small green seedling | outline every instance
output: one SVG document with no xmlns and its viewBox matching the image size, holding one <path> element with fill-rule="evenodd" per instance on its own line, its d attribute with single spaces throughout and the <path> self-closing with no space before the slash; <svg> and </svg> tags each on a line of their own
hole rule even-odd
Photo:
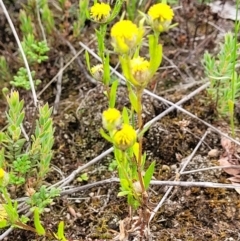
<svg viewBox="0 0 240 241">
<path fill-rule="evenodd" d="M 88 181 L 89 178 L 88 173 L 85 173 L 81 174 L 81 176 L 77 178 L 77 181 L 81 182 L 86 181 Z"/>
<path fill-rule="evenodd" d="M 37 63 L 39 64 L 48 59 L 47 52 L 50 50 L 45 41 L 37 41 L 34 36 L 33 34 L 26 34 L 28 35 L 24 36 L 22 43 L 22 46 L 30 65 Z"/>
<path fill-rule="evenodd" d="M 25 89 L 26 90 L 30 90 L 31 86 L 30 85 L 26 68 L 22 67 L 18 70 L 18 71 L 16 75 L 13 77 L 13 81 L 10 81 L 10 83 L 11 85 L 16 87 Z M 34 80 L 35 85 L 38 86 L 41 82 L 41 80 L 37 79 L 38 80 Z M 35 71 L 31 71 L 31 74 L 34 79 L 35 73 Z"/>
</svg>

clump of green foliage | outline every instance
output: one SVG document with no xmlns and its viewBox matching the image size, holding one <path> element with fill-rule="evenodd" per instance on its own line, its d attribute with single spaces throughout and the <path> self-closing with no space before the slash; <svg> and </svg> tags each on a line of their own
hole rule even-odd
<svg viewBox="0 0 240 241">
<path fill-rule="evenodd" d="M 22 88 L 26 90 L 30 90 L 31 86 L 30 85 L 26 68 L 22 67 L 18 70 L 18 71 L 16 75 L 14 76 L 12 81 L 10 81 L 10 84 L 13 86 Z M 39 85 L 41 82 L 41 80 L 37 79 L 38 80 L 34 80 L 35 86 Z M 31 74 L 34 79 L 35 76 L 35 71 L 31 71 Z"/>
<path fill-rule="evenodd" d="M 210 86 L 207 90 L 212 99 L 215 103 L 216 110 L 219 116 L 226 117 L 230 119 L 232 129 L 232 133 L 234 136 L 234 106 L 236 101 L 240 95 L 240 76 L 236 70 L 239 54 L 237 50 L 239 46 L 237 42 L 236 35 L 230 32 L 225 34 L 224 43 L 220 45 L 220 50 L 216 56 L 212 56 L 211 54 L 207 52 L 204 54 L 203 63 L 206 73 L 210 80 Z"/>
<path fill-rule="evenodd" d="M 53 153 L 52 149 L 54 141 L 54 133 L 53 122 L 51 117 L 52 109 L 46 104 L 38 109 L 39 117 L 36 121 L 35 130 L 30 139 L 29 139 L 24 130 L 24 119 L 25 115 L 24 108 L 24 104 L 23 100 L 20 101 L 18 92 L 14 91 L 7 95 L 6 97 L 8 105 L 8 110 L 6 113 L 8 123 L 5 130 L 0 132 L 0 191 L 3 196 L 1 202 L 3 206 L 2 213 L 4 214 L 0 221 L 0 226 L 3 227 L 11 226 L 18 227 L 29 230 L 35 231 L 39 234 L 43 235 L 41 228 L 36 226 L 34 229 L 25 224 L 29 219 L 24 215 L 18 215 L 18 203 L 12 200 L 11 196 L 13 193 L 8 191 L 10 187 L 16 187 L 10 189 L 18 191 L 21 190 L 25 192 L 29 197 L 26 202 L 30 205 L 31 209 L 34 213 L 34 223 L 40 223 L 39 218 L 39 213 L 42 213 L 45 207 L 52 202 L 53 197 L 59 196 L 59 190 L 55 188 L 50 188 L 43 185 L 43 182 L 50 169 L 50 164 Z"/>
<path fill-rule="evenodd" d="M 171 25 L 174 14 L 170 6 L 163 0 L 161 3 L 152 5 L 147 14 L 141 12 L 141 19 L 137 25 L 130 20 L 120 20 L 112 26 L 110 33 L 112 45 L 121 65 L 122 71 L 125 78 L 131 107 L 130 109 L 124 108 L 121 112 L 115 107 L 116 101 L 116 96 L 118 85 L 118 81 L 111 81 L 110 75 L 109 52 L 105 45 L 105 37 L 108 24 L 113 20 L 122 7 L 123 1 L 118 0 L 112 10 L 108 4 L 96 2 L 90 9 L 90 19 L 100 25 L 96 32 L 98 44 L 98 53 L 103 63 L 91 68 L 88 54 L 86 52 L 86 59 L 89 71 L 95 79 L 102 82 L 106 90 L 105 93 L 109 102 L 109 108 L 102 113 L 102 117 L 103 129 L 100 130 L 101 135 L 108 141 L 112 143 L 120 181 L 120 188 L 119 197 L 125 196 L 129 205 L 130 217 L 133 210 L 141 210 L 139 216 L 140 241 L 145 235 L 150 216 L 150 211 L 148 207 L 148 190 L 154 171 L 155 163 L 153 160 L 146 169 L 146 153 L 143 153 L 143 135 L 148 128 L 143 126 L 142 111 L 142 96 L 145 88 L 149 84 L 160 65 L 162 60 L 162 46 L 159 42 L 159 37 L 161 33 L 168 30 L 175 25 Z M 149 60 L 140 55 L 144 33 L 144 23 L 151 27 L 152 33 L 147 34 L 149 49 Z M 127 9 L 129 17 L 134 18 L 135 10 L 130 8 L 132 3 L 136 10 L 137 1 L 128 2 Z M 138 134 L 135 128 L 136 123 L 138 128 Z M 137 118 L 137 123 L 133 120 Z"/>
</svg>

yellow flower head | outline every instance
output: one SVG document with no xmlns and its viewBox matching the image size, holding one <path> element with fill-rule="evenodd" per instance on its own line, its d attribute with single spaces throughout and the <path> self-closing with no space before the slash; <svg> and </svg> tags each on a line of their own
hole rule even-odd
<svg viewBox="0 0 240 241">
<path fill-rule="evenodd" d="M 103 65 L 101 64 L 99 64 L 91 68 L 91 73 L 96 80 L 101 81 L 102 81 L 104 71 L 103 69 Z"/>
<path fill-rule="evenodd" d="M 160 3 L 153 5 L 149 10 L 148 12 L 150 24 L 151 24 L 154 30 L 161 32 L 167 30 L 170 25 L 174 15 L 174 13 L 170 6 L 164 3 Z"/>
<path fill-rule="evenodd" d="M 142 86 L 142 85 L 146 85 L 149 81 L 150 77 L 150 73 L 149 69 L 150 65 L 149 61 L 145 60 L 141 57 L 139 56 L 135 58 L 133 58 L 130 62 L 130 69 L 131 73 L 134 78 L 138 83 L 138 84 Z"/>
<path fill-rule="evenodd" d="M 4 176 L 5 172 L 1 167 L 0 169 L 0 178 L 1 180 Z"/>
<path fill-rule="evenodd" d="M 101 3 L 97 3 L 93 5 L 90 10 L 90 15 L 92 19 L 99 22 L 103 22 L 107 20 L 110 15 L 111 9 L 110 5 L 109 4 Z"/>
<path fill-rule="evenodd" d="M 116 132 L 113 137 L 113 141 L 116 147 L 124 151 L 125 150 L 130 147 L 133 146 L 136 141 L 137 137 L 136 131 L 134 130 L 132 126 L 127 124 L 123 124 L 121 130 L 116 131 Z"/>
<path fill-rule="evenodd" d="M 114 25 L 111 30 L 112 43 L 114 47 L 116 52 L 123 54 L 127 53 L 133 48 L 135 48 L 140 41 L 143 34 L 143 30 L 137 27 L 134 23 L 129 20 L 121 20 Z"/>
<path fill-rule="evenodd" d="M 102 122 L 103 126 L 106 130 L 111 131 L 117 128 L 121 125 L 121 112 L 114 108 L 110 108 L 106 110 L 105 110 L 102 115 Z"/>
<path fill-rule="evenodd" d="M 0 187 L 4 187 L 8 185 L 9 181 L 9 174 L 2 169 L 4 168 L 0 168 Z"/>
</svg>

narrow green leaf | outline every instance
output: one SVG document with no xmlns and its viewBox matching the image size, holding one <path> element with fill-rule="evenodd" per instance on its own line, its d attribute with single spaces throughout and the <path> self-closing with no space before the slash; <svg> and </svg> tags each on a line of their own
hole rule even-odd
<svg viewBox="0 0 240 241">
<path fill-rule="evenodd" d="M 138 112 L 138 106 L 137 97 L 135 93 L 133 92 L 132 88 L 128 88 L 129 95 L 129 99 L 132 106 L 135 112 Z"/>
<path fill-rule="evenodd" d="M 136 161 L 138 159 L 139 151 L 139 144 L 137 141 L 133 146 L 132 150 L 133 148 L 134 157 L 135 155 Z"/>
<path fill-rule="evenodd" d="M 146 189 L 148 189 L 149 185 L 153 175 L 155 166 L 155 162 L 156 161 L 152 162 L 146 171 L 144 177 L 144 184 Z"/>
<path fill-rule="evenodd" d="M 109 55 L 108 53 L 104 59 L 103 64 L 104 75 L 103 73 L 103 83 L 108 86 L 110 82 L 110 70 L 109 59 Z"/>
<path fill-rule="evenodd" d="M 130 123 L 129 120 L 128 111 L 126 107 L 124 107 L 122 113 L 123 123 L 125 124 L 129 124 Z"/>
<path fill-rule="evenodd" d="M 127 198 L 129 206 L 130 205 L 135 211 L 139 206 L 140 205 L 139 201 L 134 198 L 134 196 L 130 193 Z"/>
<path fill-rule="evenodd" d="M 146 159 L 146 152 L 144 152 L 143 156 L 142 154 L 141 166 L 144 167 Z"/>
<path fill-rule="evenodd" d="M 20 113 L 18 117 L 17 116 L 16 125 L 19 126 L 21 125 L 19 124 L 22 124 L 24 117 L 25 116 L 24 113 Z"/>
<path fill-rule="evenodd" d="M 97 38 L 98 46 L 98 53 L 101 58 L 104 54 L 104 41 L 101 31 L 95 30 Z"/>
<path fill-rule="evenodd" d="M 114 147 L 114 156 L 117 162 L 120 162 L 121 160 L 122 153 L 120 149 L 119 151 L 119 149 Z"/>
<path fill-rule="evenodd" d="M 41 225 L 39 212 L 38 208 L 35 208 L 34 211 L 34 225 L 36 229 L 37 233 L 37 234 L 41 236 L 41 235 L 45 235 L 45 230 L 43 226 Z"/>
<path fill-rule="evenodd" d="M 129 63 L 127 58 L 125 57 L 120 56 L 119 58 L 121 65 L 122 69 L 122 73 L 123 72 L 126 79 L 129 80 L 131 77 L 129 66 Z"/>
<path fill-rule="evenodd" d="M 112 22 L 113 19 L 117 16 L 118 16 L 121 9 L 122 5 L 124 1 L 125 0 L 117 0 L 116 2 L 115 0 L 114 9 L 112 11 L 111 15 L 106 23 L 108 23 Z"/>
<path fill-rule="evenodd" d="M 105 132 L 103 128 L 101 128 L 100 131 L 101 136 L 105 139 L 111 143 L 112 143 L 112 138 Z"/>
<path fill-rule="evenodd" d="M 109 105 L 110 108 L 114 108 L 115 106 L 116 98 L 117 90 L 119 82 L 118 80 L 115 80 L 112 84 L 110 92 L 110 96 Z"/>
<path fill-rule="evenodd" d="M 142 131 L 138 133 L 138 137 L 140 138 L 143 137 L 144 133 L 147 131 L 148 131 L 151 126 L 152 125 L 146 125 L 142 130 Z"/>
<path fill-rule="evenodd" d="M 122 191 L 120 192 L 119 192 L 117 196 L 119 197 L 128 195 L 130 192 L 131 191 Z"/>
<path fill-rule="evenodd" d="M 6 134 L 4 132 L 0 132 L 0 145 L 2 142 L 6 142 L 7 140 Z"/>
<path fill-rule="evenodd" d="M 160 44 L 158 44 L 158 37 L 154 35 L 149 35 L 149 44 L 150 62 L 150 69 L 153 76 L 155 72 L 156 72 L 160 65 L 162 61 L 162 45 Z"/>
<path fill-rule="evenodd" d="M 130 190 L 129 183 L 127 179 L 121 178 L 120 177 L 120 182 L 122 190 L 124 191 L 128 191 L 129 193 Z"/>
<path fill-rule="evenodd" d="M 87 66 L 89 72 L 91 73 L 90 59 L 89 54 L 86 50 L 85 52 L 85 58 Z"/>
<path fill-rule="evenodd" d="M 58 239 L 62 241 L 67 241 L 66 237 L 65 239 L 64 230 L 64 223 L 65 222 L 61 221 L 58 226 L 58 234 L 57 232 L 58 236 Z"/>
</svg>

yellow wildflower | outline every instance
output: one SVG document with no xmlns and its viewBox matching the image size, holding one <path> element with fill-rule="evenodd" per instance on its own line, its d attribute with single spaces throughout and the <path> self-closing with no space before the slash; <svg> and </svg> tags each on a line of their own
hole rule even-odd
<svg viewBox="0 0 240 241">
<path fill-rule="evenodd" d="M 103 65 L 101 64 L 99 64 L 91 68 L 91 73 L 96 80 L 101 81 L 102 81 L 104 71 L 103 69 Z"/>
<path fill-rule="evenodd" d="M 149 10 L 148 12 L 150 24 L 151 24 L 153 29 L 156 31 L 160 32 L 164 31 L 168 29 L 170 25 L 174 15 L 173 11 L 170 6 L 164 3 L 160 3 L 153 5 Z"/>
<path fill-rule="evenodd" d="M 102 122 L 103 126 L 106 130 L 111 131 L 117 128 L 121 125 L 121 115 L 120 111 L 114 108 L 110 108 L 106 110 L 105 110 L 102 115 Z"/>
<path fill-rule="evenodd" d="M 125 150 L 134 145 L 135 141 L 136 143 L 137 136 L 136 132 L 131 125 L 125 124 L 124 124 L 121 129 L 121 130 L 116 131 L 116 132 L 113 137 L 113 141 L 116 147 L 124 151 Z"/>
<path fill-rule="evenodd" d="M 100 22 L 103 22 L 107 20 L 110 15 L 111 9 L 110 5 L 109 4 L 101 3 L 97 3 L 93 5 L 90 10 L 90 16 L 91 16 L 93 20 Z"/>
<path fill-rule="evenodd" d="M 121 20 L 114 25 L 111 30 L 112 43 L 115 49 L 115 51 L 122 54 L 129 53 L 130 50 L 135 48 L 138 44 L 140 42 L 141 38 L 143 35 L 143 30 L 137 27 L 134 23 L 129 20 Z"/>
<path fill-rule="evenodd" d="M 135 58 L 134 57 L 131 61 L 130 59 L 130 70 L 133 77 L 138 83 L 140 85 L 144 87 L 149 81 L 150 77 L 150 73 L 149 68 L 150 64 L 149 61 L 145 60 L 141 57 L 139 56 Z"/>
<path fill-rule="evenodd" d="M 5 186 L 4 187 L 8 185 L 9 179 L 9 174 L 6 172 L 1 168 L 0 169 L 0 187 L 3 186 L 1 187 Z"/>
<path fill-rule="evenodd" d="M 0 178 L 1 180 L 4 176 L 5 172 L 1 167 L 0 169 Z"/>
</svg>

